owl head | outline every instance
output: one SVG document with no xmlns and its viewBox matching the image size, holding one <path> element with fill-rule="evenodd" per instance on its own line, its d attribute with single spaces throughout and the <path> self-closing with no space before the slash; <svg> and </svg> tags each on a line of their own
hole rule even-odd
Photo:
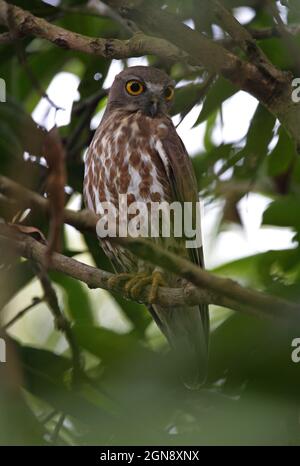
<svg viewBox="0 0 300 466">
<path fill-rule="evenodd" d="M 148 116 L 153 118 L 159 115 L 168 113 L 173 100 L 175 83 L 166 73 L 153 67 L 141 66 L 137 66 L 127 68 L 117 75 L 112 86 L 109 94 L 108 105 L 109 110 L 121 109 L 132 112 L 141 111 Z"/>
</svg>

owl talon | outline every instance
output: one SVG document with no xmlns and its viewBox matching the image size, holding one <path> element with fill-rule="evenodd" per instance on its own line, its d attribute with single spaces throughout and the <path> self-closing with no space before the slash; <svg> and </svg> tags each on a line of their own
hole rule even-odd
<svg viewBox="0 0 300 466">
<path fill-rule="evenodd" d="M 127 297 L 137 301 L 142 292 L 143 288 L 150 284 L 150 290 L 148 296 L 148 300 L 151 304 L 156 301 L 159 286 L 166 286 L 166 283 L 161 272 L 157 271 L 153 271 L 151 275 L 145 272 L 141 272 L 136 274 L 130 273 L 123 273 L 115 275 L 108 280 L 108 284 L 109 288 L 122 288 L 124 291 Z M 125 280 L 126 283 L 122 285 Z"/>
<path fill-rule="evenodd" d="M 133 283 L 129 282 L 126 286 L 130 289 L 130 294 L 133 299 L 137 300 L 141 294 L 142 291 L 145 286 L 150 285 L 150 290 L 148 295 L 148 299 L 149 303 L 154 303 L 157 298 L 158 290 L 159 286 L 166 286 L 166 283 L 161 272 L 157 271 L 153 271 L 151 275 L 141 274 L 139 278 Z"/>
<path fill-rule="evenodd" d="M 131 298 L 136 299 L 138 296 L 134 290 L 137 289 L 141 290 L 139 289 L 143 286 L 139 283 L 143 282 L 148 279 L 148 274 L 145 272 L 141 272 L 132 276 L 132 278 L 128 281 L 127 282 L 124 288 L 124 290 L 128 297 L 133 297 Z"/>
<path fill-rule="evenodd" d="M 121 273 L 119 274 L 113 275 L 112 277 L 108 279 L 107 284 L 109 288 L 124 288 L 120 285 L 125 281 L 126 283 L 127 281 L 132 279 L 135 275 L 134 274 L 126 273 Z"/>
<path fill-rule="evenodd" d="M 131 296 L 135 299 L 137 300 L 141 293 L 143 288 L 148 285 L 152 283 L 152 277 L 148 275 L 143 278 L 140 279 L 131 289 Z"/>
<path fill-rule="evenodd" d="M 151 286 L 148 298 L 150 303 L 154 303 L 157 297 L 158 292 L 158 288 L 161 286 L 167 286 L 167 284 L 161 272 L 156 270 L 157 271 L 153 271 L 152 276 Z"/>
</svg>

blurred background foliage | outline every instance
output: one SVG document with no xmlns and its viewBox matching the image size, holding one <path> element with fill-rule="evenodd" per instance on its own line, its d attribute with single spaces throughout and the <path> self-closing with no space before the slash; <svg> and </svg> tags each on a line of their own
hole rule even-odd
<svg viewBox="0 0 300 466">
<path fill-rule="evenodd" d="M 68 345 L 63 335 L 55 327 L 40 286 L 29 263 L 25 260 L 7 259 L 5 250 L 1 249 L 2 260 L 11 265 L 0 270 L 1 323 L 4 327 L 23 309 L 33 303 L 33 307 L 20 319 L 6 329 L 7 364 L 0 364 L 0 444 L 196 444 L 300 444 L 300 368 L 291 361 L 291 340 L 300 335 L 300 330 L 291 325 L 262 320 L 211 306 L 212 320 L 209 379 L 201 391 L 188 391 L 177 378 L 178 367 L 169 355 L 167 345 L 143 306 L 100 290 L 90 290 L 84 285 L 59 273 L 50 273 L 62 309 L 72 324 L 72 330 L 82 353 L 86 379 L 77 387 L 72 386 L 72 367 Z M 62 72 L 71 74 L 78 79 L 77 100 L 73 98 L 70 115 L 60 129 L 67 154 L 68 184 L 66 188 L 68 206 L 77 210 L 82 206 L 83 157 L 106 103 L 107 89 L 104 83 L 122 67 L 141 62 L 165 68 L 179 84 L 172 113 L 177 123 L 194 112 L 193 138 L 197 138 L 199 148 L 192 157 L 200 192 L 206 206 L 219 205 L 213 229 L 204 238 L 209 244 L 208 263 L 216 273 L 236 279 L 242 284 L 296 301 L 300 299 L 300 216 L 300 160 L 292 140 L 271 114 L 257 102 L 247 132 L 235 140 L 223 141 L 215 135 L 231 118 L 235 122 L 247 109 L 237 100 L 235 115 L 223 114 L 223 105 L 240 91 L 219 76 L 208 76 L 206 70 L 175 63 L 165 63 L 155 57 L 118 62 L 61 49 L 38 39 L 27 37 L 15 43 L 0 46 L 0 76 L 7 82 L 7 102 L 0 105 L 0 173 L 37 192 L 44 193 L 47 169 L 41 157 L 43 130 L 36 123 L 50 127 L 64 111 L 55 108 L 43 95 L 50 85 Z M 11 2 L 62 27 L 88 36 L 127 39 L 131 32 L 116 19 L 88 9 L 86 1 L 74 0 L 48 1 L 16 0 Z M 232 249 L 210 262 L 210 256 L 222 232 L 239 230 L 242 236 L 244 228 L 240 205 L 254 193 L 268 199 L 262 218 L 262 227 L 271 226 L 270 235 L 279 228 L 286 228 L 290 235 L 290 244 L 278 244 L 274 250 L 257 246 L 255 253 L 247 256 L 231 242 Z M 224 4 L 243 20 L 245 26 L 256 30 L 274 27 L 273 5 L 288 25 L 300 24 L 300 1 L 226 0 Z M 210 2 L 206 0 L 165 0 L 156 2 L 176 14 L 178 18 L 215 40 L 224 38 L 222 31 L 215 23 Z M 69 227 L 64 228 L 63 253 L 110 271 L 110 266 L 99 246 L 95 235 L 79 233 Z M 298 76 L 300 72 L 294 50 L 299 54 L 300 34 L 292 38 L 293 48 L 284 38 L 274 37 L 259 41 L 260 46 L 275 65 Z M 26 221 L 47 235 L 48 223 L 33 211 Z M 15 207 L 0 195 L 0 216 L 7 220 Z M 60 78 L 61 89 L 53 101 L 60 107 L 60 97 L 66 90 Z M 42 99 L 42 119 L 33 113 Z M 222 264 L 222 260 L 232 256 L 233 260 Z"/>
</svg>

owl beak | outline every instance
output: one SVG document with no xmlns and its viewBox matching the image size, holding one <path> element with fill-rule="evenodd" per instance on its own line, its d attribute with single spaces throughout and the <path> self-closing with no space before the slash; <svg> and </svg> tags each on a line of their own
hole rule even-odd
<svg viewBox="0 0 300 466">
<path fill-rule="evenodd" d="M 159 100 L 157 98 L 153 97 L 150 102 L 149 109 L 149 113 L 152 118 L 156 116 L 158 114 L 159 108 Z"/>
</svg>

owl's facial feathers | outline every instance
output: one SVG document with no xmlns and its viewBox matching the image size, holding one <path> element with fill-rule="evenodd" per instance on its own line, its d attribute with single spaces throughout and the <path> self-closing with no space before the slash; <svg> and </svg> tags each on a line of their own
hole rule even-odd
<svg viewBox="0 0 300 466">
<path fill-rule="evenodd" d="M 164 72 L 153 67 L 141 66 L 127 68 L 116 77 L 109 94 L 108 106 L 112 109 L 123 109 L 131 112 L 140 111 L 149 116 L 154 117 L 160 114 L 168 114 L 174 94 L 175 82 Z"/>
</svg>

